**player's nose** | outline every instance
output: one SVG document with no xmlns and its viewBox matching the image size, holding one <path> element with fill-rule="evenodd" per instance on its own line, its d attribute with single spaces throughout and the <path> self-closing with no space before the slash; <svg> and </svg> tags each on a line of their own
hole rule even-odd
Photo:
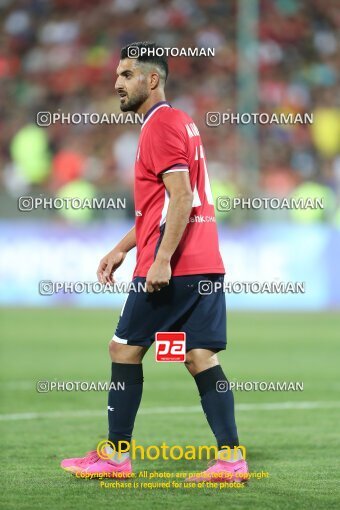
<svg viewBox="0 0 340 510">
<path fill-rule="evenodd" d="M 119 76 L 116 80 L 114 87 L 117 93 L 118 91 L 118 94 L 120 90 L 123 90 L 122 82 L 120 77 Z"/>
</svg>

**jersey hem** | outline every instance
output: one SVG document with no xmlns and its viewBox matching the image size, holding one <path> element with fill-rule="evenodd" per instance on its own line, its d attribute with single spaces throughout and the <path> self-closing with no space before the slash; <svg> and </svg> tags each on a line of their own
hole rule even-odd
<svg viewBox="0 0 340 510">
<path fill-rule="evenodd" d="M 172 276 L 179 276 L 207 274 L 226 274 L 226 271 L 223 269 L 215 267 L 216 268 L 198 268 L 191 270 L 185 271 L 185 272 L 180 270 L 178 271 L 174 271 L 172 272 Z M 146 277 L 148 271 L 144 272 L 145 271 L 138 271 L 138 273 L 134 273 L 132 277 Z"/>
</svg>

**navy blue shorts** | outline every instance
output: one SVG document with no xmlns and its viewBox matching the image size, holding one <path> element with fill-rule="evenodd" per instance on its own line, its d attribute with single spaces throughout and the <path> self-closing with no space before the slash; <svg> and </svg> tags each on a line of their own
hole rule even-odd
<svg viewBox="0 0 340 510">
<path fill-rule="evenodd" d="M 134 277 L 132 288 L 123 307 L 113 340 L 124 344 L 140 346 L 150 346 L 154 341 L 156 332 L 168 331 L 185 332 L 187 351 L 196 348 L 204 348 L 219 351 L 226 348 L 226 305 L 223 287 L 224 275 L 220 274 L 177 276 L 171 278 L 169 285 L 153 293 L 138 291 L 138 282 L 145 283 L 146 277 Z M 212 281 L 212 285 L 216 285 L 215 282 L 220 282 L 219 289 L 203 295 L 199 292 L 200 288 L 199 281 Z"/>
</svg>

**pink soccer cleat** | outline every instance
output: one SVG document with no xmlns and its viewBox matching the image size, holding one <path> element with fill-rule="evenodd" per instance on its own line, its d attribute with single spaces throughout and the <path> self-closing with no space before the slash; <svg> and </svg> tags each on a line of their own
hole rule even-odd
<svg viewBox="0 0 340 510">
<path fill-rule="evenodd" d="M 129 457 L 121 462 L 116 462 L 110 459 L 104 459 L 100 458 L 96 450 L 87 453 L 86 457 L 80 458 L 76 458 L 66 459 L 61 462 L 61 467 L 66 470 L 76 475 L 81 475 L 81 478 L 96 478 L 94 477 L 103 478 L 128 478 L 132 471 L 131 461 Z"/>
<path fill-rule="evenodd" d="M 206 470 L 196 475 L 191 476 L 186 479 L 186 481 L 191 482 L 207 482 L 205 481 L 214 482 L 242 482 L 247 481 L 249 477 L 248 466 L 246 461 L 242 459 L 235 462 L 229 462 L 219 459 L 213 462 L 212 460 L 210 467 Z"/>
</svg>

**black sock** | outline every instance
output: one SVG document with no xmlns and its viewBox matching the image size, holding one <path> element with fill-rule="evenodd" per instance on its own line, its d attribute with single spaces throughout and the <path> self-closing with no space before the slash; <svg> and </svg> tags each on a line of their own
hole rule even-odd
<svg viewBox="0 0 340 510">
<path fill-rule="evenodd" d="M 112 362 L 111 387 L 108 397 L 108 416 L 109 430 L 108 439 L 114 443 L 117 450 L 119 441 L 125 441 L 130 442 L 131 440 L 135 419 L 141 401 L 143 386 L 143 371 L 142 364 L 125 364 Z M 120 389 L 122 385 L 124 389 Z"/>
<path fill-rule="evenodd" d="M 224 446 L 228 446 L 232 448 L 239 445 L 237 430 L 235 421 L 234 408 L 234 400 L 232 391 L 228 387 L 228 381 L 220 365 L 218 365 L 201 372 L 194 377 L 200 394 L 202 407 L 208 422 L 215 436 L 219 450 Z M 227 387 L 227 391 L 217 391 L 217 381 L 225 382 L 218 385 L 218 389 L 223 390 Z"/>
</svg>

